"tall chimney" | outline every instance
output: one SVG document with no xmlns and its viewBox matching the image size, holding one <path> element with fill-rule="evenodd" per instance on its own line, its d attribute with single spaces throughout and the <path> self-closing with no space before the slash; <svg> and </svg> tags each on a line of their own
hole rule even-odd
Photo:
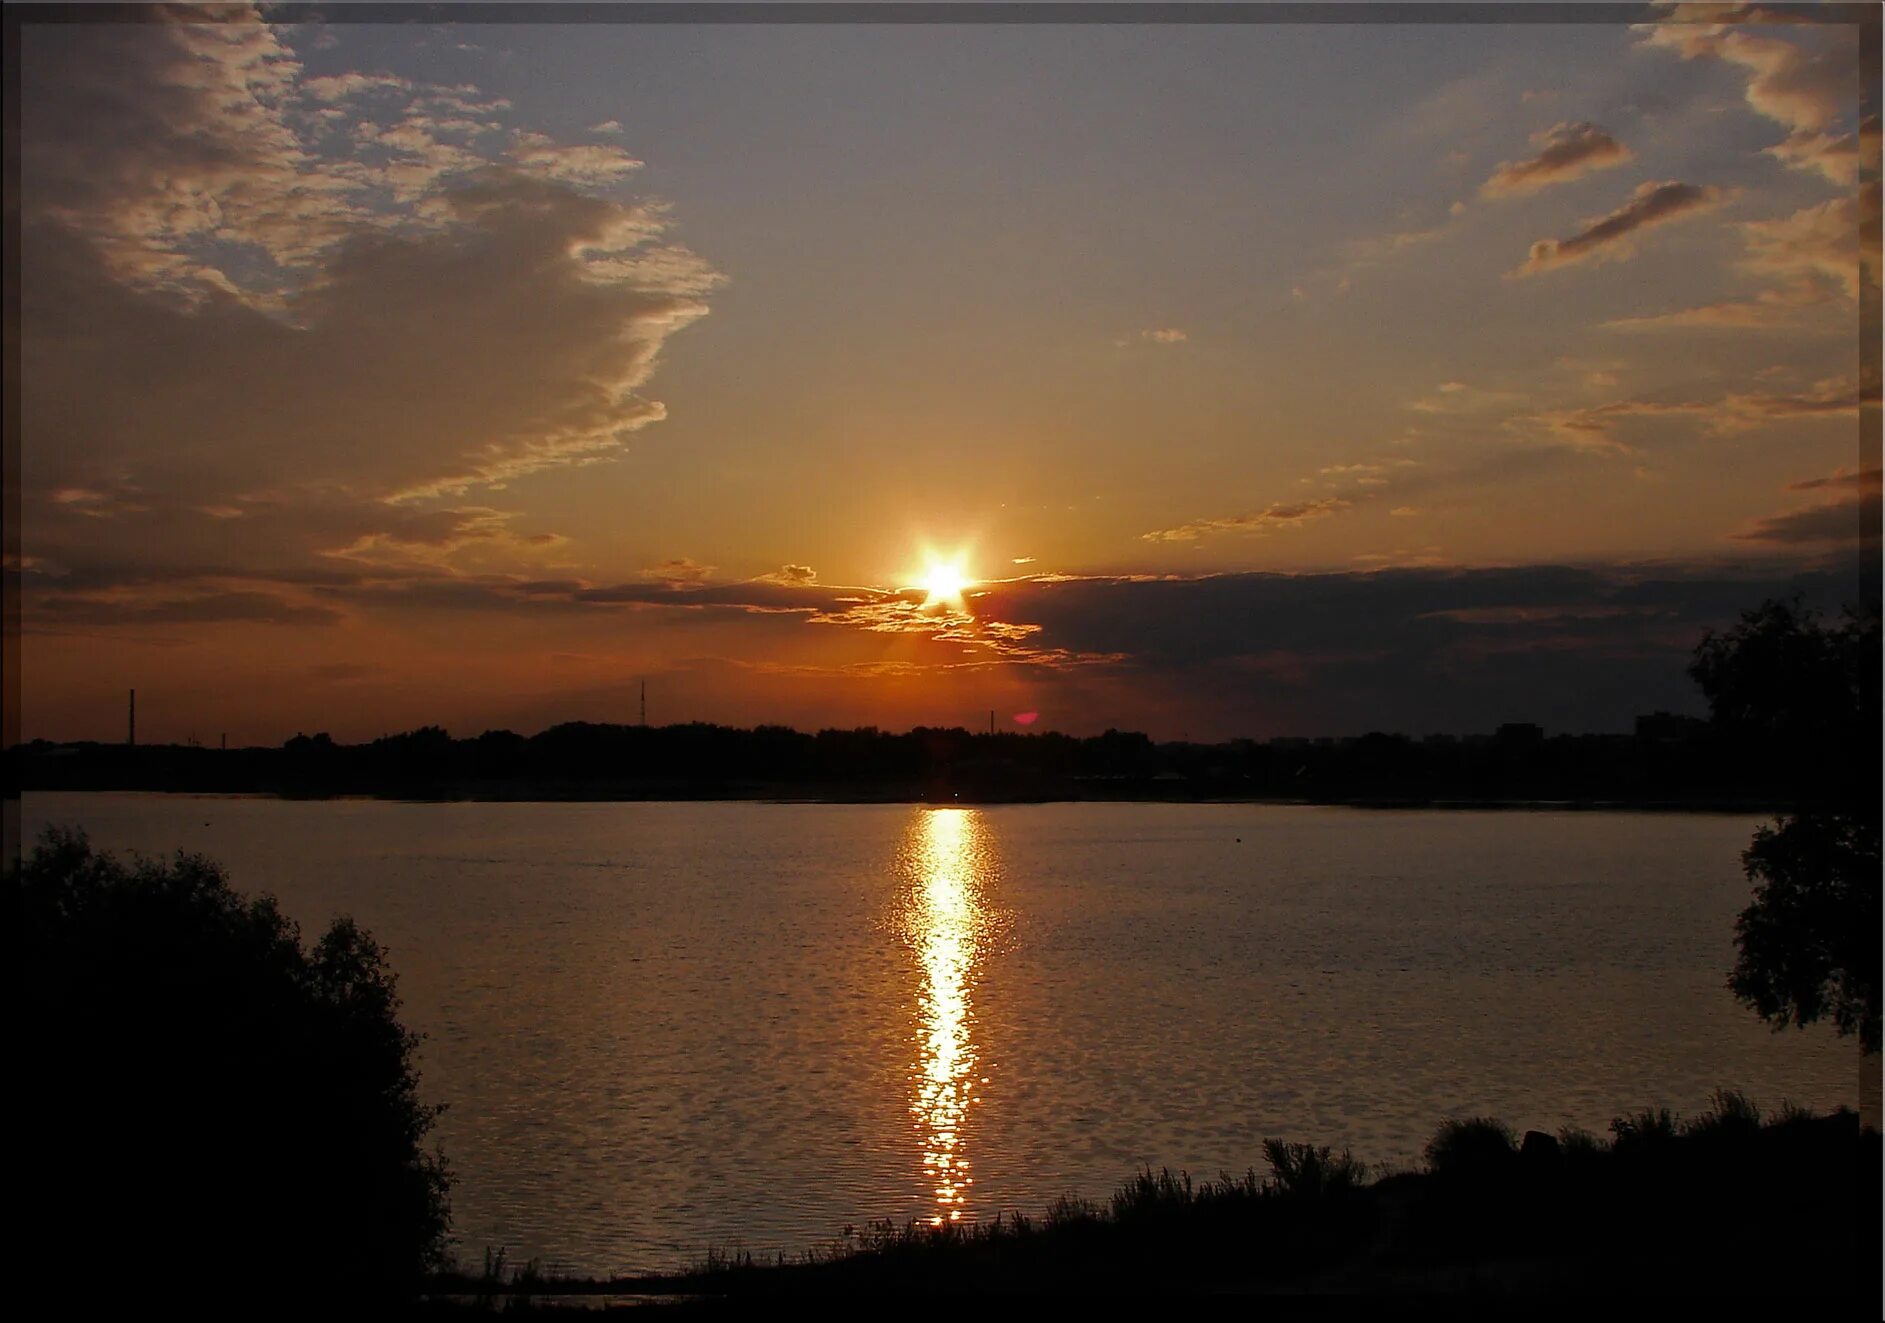
<svg viewBox="0 0 1885 1323">
<path fill-rule="evenodd" d="M 136 713 L 135 690 L 133 687 L 129 692 L 128 735 L 127 742 L 129 746 L 135 747 L 136 741 Z"/>
</svg>

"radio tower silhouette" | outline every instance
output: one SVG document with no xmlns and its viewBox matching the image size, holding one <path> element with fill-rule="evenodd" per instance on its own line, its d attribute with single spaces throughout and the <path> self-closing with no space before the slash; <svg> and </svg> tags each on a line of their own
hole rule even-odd
<svg viewBox="0 0 1885 1323">
<path fill-rule="evenodd" d="M 647 727 L 646 683 L 645 679 L 640 682 L 640 709 L 639 720 L 642 727 Z"/>
</svg>

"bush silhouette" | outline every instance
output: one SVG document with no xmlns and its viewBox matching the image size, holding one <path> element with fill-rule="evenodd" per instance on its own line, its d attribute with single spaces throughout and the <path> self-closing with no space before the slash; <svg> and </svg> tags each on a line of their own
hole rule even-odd
<svg viewBox="0 0 1885 1323">
<path fill-rule="evenodd" d="M 1633 1115 L 1614 1118 L 1609 1126 L 1614 1137 L 1613 1149 L 1619 1154 L 1634 1156 L 1665 1151 L 1680 1138 L 1683 1131 L 1678 1119 L 1668 1108 L 1642 1109 Z"/>
<path fill-rule="evenodd" d="M 1518 1152 L 1515 1134 L 1509 1126 L 1495 1118 L 1474 1117 L 1465 1119 L 1452 1118 L 1442 1123 L 1424 1149 L 1429 1168 L 1439 1176 L 1451 1178 L 1472 1178 L 1503 1174 L 1510 1170 Z"/>
<path fill-rule="evenodd" d="M 107 1296 L 141 1290 L 162 1279 L 194 1280 L 248 1302 L 387 1301 L 410 1293 L 443 1256 L 449 1174 L 423 1143 L 440 1109 L 419 1102 L 412 1056 L 417 1039 L 398 1024 L 394 981 L 378 945 L 350 920 L 340 919 L 308 950 L 269 897 L 249 901 L 232 891 L 218 865 L 198 855 L 126 863 L 92 850 L 82 833 L 52 830 L 6 876 L 23 940 L 16 1021 L 22 1038 L 20 1209 L 25 1264 Z"/>
</svg>

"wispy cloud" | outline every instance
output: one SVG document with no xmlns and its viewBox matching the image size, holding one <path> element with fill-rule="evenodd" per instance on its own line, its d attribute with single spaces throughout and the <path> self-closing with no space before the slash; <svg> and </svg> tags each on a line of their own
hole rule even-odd
<svg viewBox="0 0 1885 1323">
<path fill-rule="evenodd" d="M 1480 197 L 1498 199 L 1527 195 L 1557 184 L 1567 183 L 1597 171 L 1633 160 L 1633 152 L 1596 124 L 1581 122 L 1562 122 L 1531 137 L 1537 150 L 1531 157 L 1501 163 L 1479 189 Z"/>
<path fill-rule="evenodd" d="M 699 563 L 689 558 L 681 557 L 663 561 L 642 571 L 643 578 L 677 586 L 687 586 L 703 584 L 710 578 L 716 567 Z"/>
<path fill-rule="evenodd" d="M 1862 121 L 1856 134 L 1799 133 L 1768 149 L 1768 153 L 1794 169 L 1816 170 L 1831 182 L 1846 187 L 1854 185 L 1866 161 L 1878 159 L 1880 140 L 1880 118 L 1874 114 Z"/>
<path fill-rule="evenodd" d="M 1143 328 L 1136 337 L 1122 336 L 1113 341 L 1117 348 L 1126 348 L 1136 343 L 1163 345 L 1177 345 L 1189 341 L 1189 334 L 1183 329 L 1175 327 Z"/>
<path fill-rule="evenodd" d="M 1225 533 L 1260 534 L 1280 528 L 1298 527 L 1306 522 L 1328 517 L 1350 508 L 1352 502 L 1344 498 L 1329 497 L 1299 502 L 1274 503 L 1261 510 L 1241 515 L 1200 520 L 1141 534 L 1142 540 L 1152 542 L 1185 542 Z"/>
<path fill-rule="evenodd" d="M 1748 249 L 1741 266 L 1749 272 L 1785 281 L 1819 277 L 1833 282 L 1849 296 L 1856 298 L 1862 283 L 1878 283 L 1877 256 L 1880 240 L 1880 181 L 1872 180 L 1856 192 L 1773 220 L 1745 222 L 1740 228 Z"/>
<path fill-rule="evenodd" d="M 1583 228 L 1567 238 L 1541 240 L 1533 244 L 1526 262 L 1508 274 L 1514 277 L 1525 277 L 1580 263 L 1622 260 L 1634 255 L 1636 239 L 1646 231 L 1707 212 L 1728 201 L 1732 194 L 1723 188 L 1668 181 L 1642 183 L 1619 208 L 1603 216 L 1584 221 Z"/>
<path fill-rule="evenodd" d="M 643 162 L 620 148 L 601 144 L 559 144 L 545 134 L 520 130 L 515 132 L 507 157 L 521 168 L 541 174 L 548 178 L 579 184 L 608 184 L 642 167 Z"/>
<path fill-rule="evenodd" d="M 1749 528 L 1734 535 L 1737 540 L 1780 544 L 1853 543 L 1863 540 L 1877 543 L 1880 525 L 1881 473 L 1877 468 L 1853 472 L 1841 471 L 1829 476 L 1790 484 L 1789 491 L 1821 491 L 1834 495 L 1834 499 L 1759 520 Z"/>
<path fill-rule="evenodd" d="M 1578 449 L 1615 454 L 1636 454 L 1637 449 L 1617 436 L 1617 425 L 1625 420 L 1649 418 L 1688 418 L 1699 422 L 1716 434 L 1739 431 L 1777 420 L 1855 416 L 1862 402 L 1876 398 L 1876 383 L 1843 377 L 1822 380 L 1806 391 L 1793 393 L 1735 392 L 1713 400 L 1683 400 L 1627 399 L 1590 407 L 1542 412 L 1510 420 L 1509 427 L 1539 429 L 1547 436 Z"/>
<path fill-rule="evenodd" d="M 404 508 L 391 513 L 391 517 L 374 521 L 385 526 L 360 535 L 345 545 L 321 551 L 324 556 L 387 567 L 444 569 L 461 560 L 468 549 L 476 549 L 488 556 L 494 553 L 509 561 L 532 560 L 563 545 L 565 539 L 555 533 L 521 533 L 513 527 L 517 514 L 481 506 L 422 511 Z M 229 514 L 209 511 L 216 518 L 229 518 Z M 234 515 L 244 517 L 247 513 L 237 506 Z"/>
<path fill-rule="evenodd" d="M 1601 324 L 1605 329 L 1631 332 L 1675 329 L 1708 328 L 1747 330 L 1795 330 L 1815 324 L 1805 316 L 1807 310 L 1823 306 L 1834 299 L 1833 292 L 1816 280 L 1809 279 L 1761 291 L 1746 299 L 1722 301 L 1667 313 L 1612 319 Z M 1822 319 L 1821 328 L 1831 331 L 1849 329 L 1830 319 Z"/>
<path fill-rule="evenodd" d="M 1817 171 L 1832 182 L 1847 186 L 1855 182 L 1860 161 L 1859 132 L 1832 132 L 1839 120 L 1856 110 L 1859 74 L 1856 50 L 1838 35 L 1817 40 L 1817 50 L 1779 35 L 1773 26 L 1749 27 L 1758 21 L 1754 7 L 1734 7 L 1736 11 L 1720 15 L 1729 22 L 1664 22 L 1644 28 L 1643 45 L 1648 48 L 1673 52 L 1685 60 L 1717 60 L 1745 74 L 1745 101 L 1755 113 L 1790 130 L 1786 140 L 1768 151 L 1793 168 Z M 1873 121 L 1869 131 L 1876 137 L 1877 123 Z"/>
<path fill-rule="evenodd" d="M 1454 415 L 1482 412 L 1510 407 L 1525 400 L 1524 392 L 1481 388 L 1462 381 L 1452 380 L 1438 384 L 1433 392 L 1409 402 L 1407 408 L 1419 413 L 1442 415 Z"/>
</svg>

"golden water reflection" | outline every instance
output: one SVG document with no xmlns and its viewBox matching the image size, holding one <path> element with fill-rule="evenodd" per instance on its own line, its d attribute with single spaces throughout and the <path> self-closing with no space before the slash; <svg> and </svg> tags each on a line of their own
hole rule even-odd
<svg viewBox="0 0 1885 1323">
<path fill-rule="evenodd" d="M 996 864 L 986 818 L 973 808 L 919 809 L 906 839 L 906 872 L 909 884 L 903 908 L 903 931 L 920 963 L 923 981 L 918 1000 L 920 1060 L 913 1064 L 915 1087 L 911 1110 L 923 1150 L 926 1183 L 933 1188 L 937 1212 L 928 1219 L 936 1225 L 961 1218 L 973 1180 L 965 1141 L 970 1108 L 980 1102 L 979 1089 L 988 1080 L 981 1075 L 974 1037 L 972 993 L 985 958 L 995 915 L 987 890 Z"/>
</svg>

